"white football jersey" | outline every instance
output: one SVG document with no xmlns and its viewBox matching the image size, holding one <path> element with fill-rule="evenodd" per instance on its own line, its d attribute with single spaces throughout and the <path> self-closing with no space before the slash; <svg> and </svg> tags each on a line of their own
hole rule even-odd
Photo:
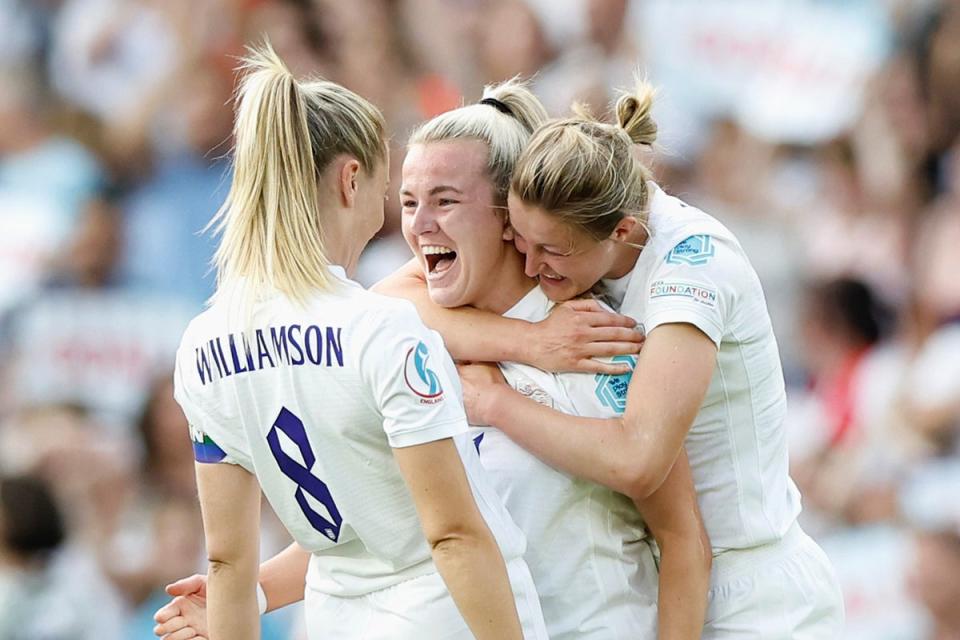
<svg viewBox="0 0 960 640">
<path fill-rule="evenodd" d="M 609 302 L 623 314 L 635 319 L 648 334 L 661 324 L 686 322 L 697 327 L 718 346 L 717 362 L 710 387 L 685 442 L 702 515 L 715 552 L 752 547 L 781 539 L 800 513 L 800 495 L 789 476 L 786 430 L 784 426 L 786 395 L 779 354 L 760 281 L 736 238 L 719 221 L 671 196 L 651 183 L 650 237 L 633 270 L 621 279 L 603 281 Z"/>
<path fill-rule="evenodd" d="M 425 328 L 411 303 L 375 294 L 348 280 L 340 267 L 330 267 L 338 285 L 334 292 L 318 293 L 302 308 L 278 293 L 254 305 L 250 313 L 237 313 L 221 301 L 191 321 L 176 357 L 175 394 L 190 423 L 198 461 L 237 463 L 256 475 L 266 497 L 295 540 L 313 554 L 307 576 L 308 587 L 323 593 L 347 596 L 368 593 L 436 570 L 411 498 L 390 449 L 454 438 L 481 512 L 507 560 L 523 556 L 524 536 L 514 525 L 480 466 L 466 423 L 456 370 L 438 334 Z"/>
<path fill-rule="evenodd" d="M 549 634 L 554 640 L 593 639 L 611 640 L 656 637 L 657 569 L 644 525 L 632 501 L 608 488 L 561 473 L 537 459 L 496 429 L 474 427 L 474 439 L 479 456 L 513 518 L 527 537 L 528 545 L 525 557 L 536 584 Z M 518 363 L 501 363 L 500 367 L 510 385 L 524 395 L 563 412 L 592 417 L 610 417 L 616 414 L 593 393 L 598 383 L 593 374 L 552 374 Z M 552 304 L 537 286 L 504 315 L 535 322 L 546 317 Z M 567 389 L 582 397 L 576 404 Z"/>
</svg>

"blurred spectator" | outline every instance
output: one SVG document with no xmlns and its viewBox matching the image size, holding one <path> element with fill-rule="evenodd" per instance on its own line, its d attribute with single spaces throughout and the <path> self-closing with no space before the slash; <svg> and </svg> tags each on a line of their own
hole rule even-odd
<svg viewBox="0 0 960 640">
<path fill-rule="evenodd" d="M 51 259 L 59 249 L 74 223 L 82 203 L 100 187 L 103 175 L 96 159 L 80 145 L 55 133 L 49 123 L 50 109 L 39 78 L 29 67 L 6 69 L 0 67 L 0 314 L 25 297 L 42 279 Z"/>
<path fill-rule="evenodd" d="M 169 364 L 185 323 L 212 293 L 215 234 L 202 231 L 228 193 L 235 57 L 245 44 L 268 37 L 298 75 L 318 75 L 343 83 L 381 106 L 391 129 L 391 172 L 385 226 L 361 257 L 356 279 L 371 285 L 411 257 L 401 236 L 397 196 L 407 134 L 418 122 L 478 97 L 483 84 L 518 75 L 531 76 L 534 88 L 557 116 L 580 99 L 602 116 L 618 86 L 629 85 L 636 70 L 661 88 L 655 108 L 660 144 L 651 155 L 657 180 L 734 229 L 760 275 L 782 353 L 790 403 L 791 457 L 806 500 L 803 517 L 833 557 L 846 590 L 850 640 L 938 640 L 957 633 L 951 603 L 960 591 L 955 525 L 922 523 L 914 511 L 947 512 L 955 501 L 956 477 L 938 482 L 938 498 L 923 498 L 909 488 L 941 466 L 960 466 L 960 99 L 960 4 L 956 0 L 760 3 L 648 0 L 0 0 L 0 321 L 0 469 L 45 478 L 62 509 L 68 541 L 33 561 L 0 545 L 0 639 L 5 640 L 11 606 L 19 615 L 27 584 L 49 610 L 12 638 L 147 638 L 163 581 L 202 568 L 202 542 L 185 421 L 171 398 Z M 69 633 L 90 600 L 68 592 L 76 574 L 102 599 L 104 628 Z M 285 545 L 265 507 L 264 555 Z"/>
<path fill-rule="evenodd" d="M 0 638 L 7 640 L 90 640 L 106 638 L 119 638 L 119 620 L 109 598 L 104 597 L 103 584 L 97 580 L 95 571 L 77 554 L 65 548 L 65 525 L 53 498 L 43 481 L 28 475 L 0 479 Z"/>
<path fill-rule="evenodd" d="M 51 263 L 51 275 L 46 285 L 52 288 L 105 289 L 118 284 L 117 267 L 124 248 L 122 242 L 122 219 L 114 201 L 109 195 L 104 194 L 95 197 L 84 204 L 76 221 L 73 233 L 66 244 L 65 251 Z"/>
<path fill-rule="evenodd" d="M 954 530 L 937 532 L 919 532 L 916 537 L 915 560 L 910 572 L 910 585 L 913 593 L 928 611 L 932 618 L 932 628 L 928 637 L 932 640 L 954 640 L 960 637 L 960 609 L 957 605 L 960 600 L 960 581 L 957 577 L 960 573 L 960 531 Z"/>
<path fill-rule="evenodd" d="M 53 85 L 61 95 L 69 101 L 105 121 L 118 121 L 133 117 L 152 96 L 163 81 L 176 67 L 176 35 L 169 23 L 151 0 L 66 0 L 55 18 L 50 72 Z"/>
<path fill-rule="evenodd" d="M 807 431 L 799 436 L 806 441 L 801 448 L 794 448 L 793 474 L 804 496 L 806 505 L 823 515 L 849 522 L 889 518 L 894 515 L 893 496 L 886 491 L 870 501 L 865 498 L 866 487 L 882 486 L 886 489 L 889 469 L 875 466 L 878 460 L 867 460 L 873 442 L 889 440 L 891 435 L 875 417 L 889 410 L 889 401 L 878 385 L 895 383 L 883 377 L 878 381 L 876 371 L 885 372 L 886 354 L 874 348 L 887 333 L 890 321 L 885 310 L 868 287 L 857 280 L 840 279 L 814 284 L 808 288 L 802 319 L 801 341 L 811 384 L 804 427 Z M 901 442 L 889 442 L 888 447 L 896 449 Z"/>
<path fill-rule="evenodd" d="M 131 190 L 124 203 L 126 217 L 124 275 L 150 291 L 178 297 L 198 309 L 212 293 L 214 277 L 210 267 L 216 240 L 212 233 L 203 231 L 224 200 L 229 189 L 229 165 L 226 159 L 230 149 L 231 112 L 227 106 L 231 88 L 228 79 L 212 68 L 202 65 L 184 72 L 177 86 L 165 99 L 157 116 L 154 134 L 156 144 L 154 172 Z"/>
</svg>

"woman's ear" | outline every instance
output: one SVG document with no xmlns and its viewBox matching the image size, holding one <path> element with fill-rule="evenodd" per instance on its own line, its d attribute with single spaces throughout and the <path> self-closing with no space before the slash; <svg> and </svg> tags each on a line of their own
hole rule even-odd
<svg viewBox="0 0 960 640">
<path fill-rule="evenodd" d="M 360 163 L 354 158 L 348 158 L 343 162 L 338 171 L 338 184 L 341 203 L 345 208 L 353 208 L 355 204 L 358 191 L 358 176 L 360 169 Z"/>
<path fill-rule="evenodd" d="M 624 216 L 618 223 L 610 235 L 610 239 L 623 242 L 627 240 L 638 222 L 636 217 L 632 216 Z"/>
<path fill-rule="evenodd" d="M 511 242 L 515 240 L 515 232 L 512 226 L 507 222 L 504 227 L 503 231 L 502 238 L 505 241 Z"/>
</svg>

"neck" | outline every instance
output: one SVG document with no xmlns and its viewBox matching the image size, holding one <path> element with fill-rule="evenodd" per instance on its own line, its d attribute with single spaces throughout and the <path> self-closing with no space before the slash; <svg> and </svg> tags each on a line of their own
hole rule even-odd
<svg viewBox="0 0 960 640">
<path fill-rule="evenodd" d="M 536 280 L 525 275 L 524 270 L 524 258 L 516 249 L 512 242 L 504 242 L 501 257 L 496 268 L 487 279 L 489 285 L 487 291 L 476 301 L 472 303 L 472 307 L 501 315 L 510 309 L 537 285 Z"/>
<path fill-rule="evenodd" d="M 343 267 L 348 277 L 352 277 L 356 269 L 361 254 L 366 245 L 358 243 L 356 230 L 343 228 L 335 223 L 345 218 L 343 212 L 335 211 L 321 213 L 322 218 L 326 223 L 324 227 L 324 242 L 327 258 L 330 264 Z"/>
</svg>

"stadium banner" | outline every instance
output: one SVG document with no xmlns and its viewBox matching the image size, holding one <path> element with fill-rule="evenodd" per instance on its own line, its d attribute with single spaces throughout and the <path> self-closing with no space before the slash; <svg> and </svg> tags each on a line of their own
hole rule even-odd
<svg viewBox="0 0 960 640">
<path fill-rule="evenodd" d="M 892 45 L 892 33 L 883 4 L 863 0 L 848 2 L 762 0 L 677 2 L 673 0 L 652 0 L 637 4 L 631 19 L 644 49 L 646 72 L 673 109 L 689 110 L 694 120 L 728 116 L 756 136 L 775 142 L 813 144 L 830 139 L 851 125 L 860 112 L 866 83 L 880 67 Z"/>
</svg>

